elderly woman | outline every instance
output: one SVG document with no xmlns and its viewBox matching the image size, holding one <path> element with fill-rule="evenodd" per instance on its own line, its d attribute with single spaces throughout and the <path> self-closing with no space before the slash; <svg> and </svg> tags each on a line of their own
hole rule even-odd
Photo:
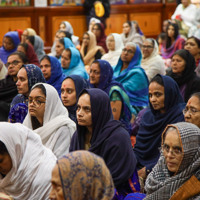
<svg viewBox="0 0 200 200">
<path fill-rule="evenodd" d="M 131 21 L 128 21 L 124 23 L 123 26 L 123 33 L 121 35 L 124 45 L 125 45 L 129 42 L 133 42 L 140 46 L 141 47 L 143 43 L 143 41 L 142 36 L 138 33 L 137 32 L 134 25 Z"/>
<path fill-rule="evenodd" d="M 148 79 L 145 72 L 141 67 L 141 63 L 142 55 L 139 46 L 131 42 L 126 44 L 124 50 L 123 48 L 121 56 L 119 59 L 117 64 L 114 68 L 114 80 L 122 84 L 128 95 L 130 100 L 131 105 L 132 105 L 135 110 L 136 113 L 148 105 Z"/>
<path fill-rule="evenodd" d="M 91 89 L 86 89 L 80 94 L 77 106 L 77 130 L 73 136 L 70 147 L 70 151 L 81 150 L 87 150 L 96 154 L 102 157 L 110 171 L 116 188 L 119 194 L 123 195 L 140 190 L 136 167 L 136 161 L 134 153 L 131 144 L 130 137 L 127 131 L 125 130 L 123 125 L 118 121 L 113 119 L 113 117 L 110 105 L 110 101 L 108 95 L 103 91 L 99 89 L 93 88 Z"/>
<path fill-rule="evenodd" d="M 149 81 L 157 74 L 165 75 L 165 65 L 163 60 L 161 56 L 159 55 L 157 42 L 153 39 L 149 38 L 144 41 L 142 48 L 142 58 L 143 56 L 141 63 L 142 68 L 144 69 L 149 80 Z"/>
<path fill-rule="evenodd" d="M 122 50 L 124 47 L 122 39 L 120 35 L 116 33 L 113 33 L 109 35 L 106 40 L 106 44 L 109 51 L 109 52 L 105 54 L 100 58 L 103 60 L 104 60 L 108 61 L 111 65 L 112 66 L 116 66 L 116 65 L 121 54 Z"/>
<path fill-rule="evenodd" d="M 8 120 L 13 123 L 19 122 L 22 123 L 27 114 L 28 98 L 30 92 L 33 85 L 39 82 L 46 82 L 43 75 L 41 70 L 40 69 L 40 68 L 35 65 L 31 64 L 27 64 L 22 66 L 17 75 L 18 80 L 17 81 L 16 83 L 18 92 L 19 94 L 15 96 L 11 103 L 10 109 L 9 116 Z"/>
<path fill-rule="evenodd" d="M 180 50 L 179 50 L 174 53 L 171 59 L 171 71 L 167 74 L 170 76 L 176 81 L 180 89 L 182 95 L 185 101 L 186 103 L 192 94 L 196 92 L 200 92 L 200 78 L 198 77 L 197 76 L 195 72 L 195 62 L 194 58 L 190 53 L 190 52 L 184 49 Z"/>
<path fill-rule="evenodd" d="M 193 199 L 198 200 L 200 197 L 200 167 L 199 169 L 200 161 L 200 129 L 196 126 L 192 124 L 184 122 L 168 125 L 162 135 L 162 142 L 161 155 L 158 162 L 151 173 L 149 175 L 146 182 L 145 188 L 147 192 L 147 196 L 145 200 L 157 199 L 168 200 L 186 199 L 188 200 Z"/>
<path fill-rule="evenodd" d="M 63 80 L 61 88 L 61 97 L 63 104 L 67 109 L 68 110 L 70 119 L 72 119 L 75 123 L 76 121 L 76 114 L 77 104 L 78 98 L 82 90 L 88 88 L 89 86 L 86 80 L 82 77 L 78 75 L 69 75 Z"/>
<path fill-rule="evenodd" d="M 72 136 L 76 129 L 75 124 L 68 116 L 68 111 L 63 105 L 55 88 L 49 84 L 43 83 L 37 83 L 32 89 L 29 95 L 28 102 L 29 100 L 28 109 L 28 113 L 23 123 L 25 125 L 29 128 L 35 131 L 41 138 L 44 145 L 52 150 L 58 159 L 59 158 L 69 152 L 69 147 L 71 140 Z"/>
<path fill-rule="evenodd" d="M 0 58 L 5 65 L 7 62 L 7 58 L 9 55 L 17 50 L 17 47 L 20 42 L 20 39 L 17 31 L 9 31 L 11 32 L 7 32 L 4 36 L 3 38 L 2 47 L 0 49 Z"/>
<path fill-rule="evenodd" d="M 56 158 L 51 150 L 43 146 L 41 140 L 39 136 L 29 129 L 21 124 L 13 124 L 5 122 L 0 122 L 0 156 L 1 160 L 0 167 L 0 192 L 4 192 L 12 197 L 16 200 L 29 199 L 40 199 L 47 200 L 50 192 L 51 186 L 50 182 L 51 178 L 51 172 L 56 163 Z"/>
<path fill-rule="evenodd" d="M 157 162 L 160 155 L 159 148 L 161 145 L 161 134 L 167 124 L 172 123 L 181 122 L 179 121 L 184 121 L 184 117 L 182 111 L 185 105 L 182 97 L 179 90 L 178 86 L 174 80 L 168 76 L 156 75 L 151 81 L 149 87 L 149 98 L 150 106 L 145 110 L 143 114 L 140 122 L 139 129 L 136 136 L 136 143 L 134 147 L 134 151 L 137 158 L 137 167 L 139 171 L 139 176 L 145 179 L 148 173 L 150 172 Z"/>
<path fill-rule="evenodd" d="M 186 106 L 184 110 L 183 109 L 184 117 L 186 122 L 189 122 L 194 124 L 200 128 L 200 92 L 199 92 L 192 94 L 192 95 L 188 101 Z"/>
<path fill-rule="evenodd" d="M 76 151 L 71 153 L 70 153 L 65 156 L 58 161 L 52 172 L 52 187 L 51 192 L 49 196 L 50 200 L 61 200 L 65 199 L 82 200 L 96 199 L 101 200 L 111 200 L 114 195 L 114 186 L 113 182 L 112 177 L 103 159 L 96 155 L 90 152 L 84 151 Z"/>
</svg>

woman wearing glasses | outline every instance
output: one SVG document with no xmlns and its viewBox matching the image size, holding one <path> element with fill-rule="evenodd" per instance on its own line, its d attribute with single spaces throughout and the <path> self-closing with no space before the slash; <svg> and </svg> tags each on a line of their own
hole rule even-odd
<svg viewBox="0 0 200 200">
<path fill-rule="evenodd" d="M 117 64 L 114 68 L 114 75 L 113 73 L 114 80 L 122 84 L 127 93 L 128 97 L 129 95 L 130 102 L 134 109 L 135 109 L 135 113 L 137 113 L 142 109 L 148 105 L 148 79 L 145 72 L 141 67 L 141 63 L 142 55 L 139 46 L 132 42 L 130 42 L 125 45 Z"/>
<path fill-rule="evenodd" d="M 141 65 L 143 69 L 144 69 L 149 80 L 149 81 L 157 74 L 165 75 L 165 65 L 163 60 L 161 56 L 160 56 L 158 51 L 159 51 L 157 43 L 154 39 L 150 38 L 145 40 L 142 46 L 142 58 Z"/>
<path fill-rule="evenodd" d="M 59 158 L 69 152 L 69 147 L 72 136 L 76 129 L 75 123 L 69 118 L 67 109 L 63 105 L 55 88 L 49 84 L 41 83 L 37 83 L 32 89 L 28 98 L 29 103 L 28 104 L 28 113 L 25 119 L 23 124 L 29 128 L 33 130 L 40 135 L 43 145 L 51 149 L 58 159 Z"/>
<path fill-rule="evenodd" d="M 184 117 L 186 122 L 189 122 L 194 124 L 200 128 L 200 92 L 197 92 L 192 95 L 188 101 L 186 106 L 184 110 L 183 111 Z"/>
<path fill-rule="evenodd" d="M 200 129 L 196 126 L 192 124 L 184 122 L 168 125 L 162 135 L 162 148 L 161 155 L 158 162 L 149 175 L 147 179 L 145 187 L 147 194 L 145 200 L 156 199 L 169 200 L 185 199 L 189 200 L 193 199 L 197 200 L 200 199 L 200 140 Z"/>
</svg>

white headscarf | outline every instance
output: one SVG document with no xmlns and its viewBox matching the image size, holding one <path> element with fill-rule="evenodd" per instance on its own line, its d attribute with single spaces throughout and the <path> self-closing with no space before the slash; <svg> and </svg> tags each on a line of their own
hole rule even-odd
<svg viewBox="0 0 200 200">
<path fill-rule="evenodd" d="M 137 33 L 135 27 L 133 23 L 131 21 L 131 26 L 130 33 L 129 31 L 127 38 L 126 35 L 123 33 L 121 34 L 122 40 L 124 44 L 125 47 L 128 42 L 133 42 L 139 45 L 139 47 L 141 47 L 143 43 L 143 40 L 141 35 Z"/>
<path fill-rule="evenodd" d="M 32 89 L 36 87 L 37 85 L 41 84 L 45 87 L 46 91 L 46 101 L 43 122 L 43 126 L 35 130 L 34 131 L 39 134 L 42 140 L 42 143 L 53 151 L 57 157 L 60 157 L 65 154 L 69 152 L 69 147 L 71 140 L 72 136 L 76 130 L 76 126 L 74 122 L 69 118 L 67 109 L 64 107 L 56 90 L 54 87 L 48 84 L 44 83 L 39 83 L 34 85 Z M 28 112 L 23 124 L 32 129 L 33 129 L 31 119 L 30 113 Z"/>
<path fill-rule="evenodd" d="M 164 75 L 166 74 L 165 70 L 165 66 L 164 61 L 160 55 L 159 54 L 159 49 L 156 40 L 152 39 L 150 40 L 153 40 L 154 46 L 154 48 L 150 56 L 146 58 L 142 58 L 141 65 L 143 69 L 144 69 L 149 80 L 150 81 L 155 75 L 159 74 Z"/>
<path fill-rule="evenodd" d="M 116 66 L 120 56 L 123 48 L 124 48 L 124 45 L 120 34 L 115 33 L 111 33 L 113 34 L 109 34 L 112 35 L 114 37 L 115 43 L 115 49 L 114 51 L 110 50 L 109 51 L 109 52 L 105 54 L 100 58 L 103 60 L 105 60 L 109 62 L 111 66 Z M 109 36 L 107 36 L 107 40 L 105 41 L 107 41 Z"/>
<path fill-rule="evenodd" d="M 12 162 L 12 168 L 4 178 L 0 174 L 0 192 L 4 192 L 11 196 L 16 200 L 35 199 L 40 199 L 47 200 L 50 191 L 51 185 L 50 183 L 51 179 L 51 174 L 52 170 L 56 163 L 56 158 L 50 150 L 43 146 L 40 137 L 31 130 L 21 124 L 13 124 L 6 122 L 0 122 L 0 139 L 5 145 L 11 158 Z"/>
</svg>

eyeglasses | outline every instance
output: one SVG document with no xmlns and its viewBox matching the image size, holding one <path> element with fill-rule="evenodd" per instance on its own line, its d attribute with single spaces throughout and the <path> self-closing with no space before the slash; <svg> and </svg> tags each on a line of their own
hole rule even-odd
<svg viewBox="0 0 200 200">
<path fill-rule="evenodd" d="M 189 114 L 194 115 L 198 112 L 200 112 L 200 110 L 198 110 L 194 108 L 191 107 L 190 109 L 188 108 L 183 109 L 183 111 L 182 111 L 184 115 L 188 112 Z"/>
<path fill-rule="evenodd" d="M 147 45 L 148 46 L 143 45 L 142 48 L 144 49 L 145 48 L 149 49 L 153 48 L 153 46 Z"/>
<path fill-rule="evenodd" d="M 46 98 L 42 97 L 39 96 L 35 98 L 29 97 L 28 100 L 29 105 L 30 104 L 34 102 L 35 105 L 39 107 L 39 105 L 40 107 L 42 103 L 46 103 L 46 101 L 43 101 L 39 99 L 44 99 Z"/>
<path fill-rule="evenodd" d="M 129 54 L 134 54 L 135 52 L 131 50 L 127 50 L 125 47 L 124 49 L 121 50 L 125 53 L 126 52 Z"/>
<path fill-rule="evenodd" d="M 173 147 L 172 146 L 172 150 L 170 150 L 170 146 L 166 145 L 168 144 L 163 144 L 161 150 L 163 153 L 164 154 L 168 154 L 169 152 L 174 156 L 178 156 L 182 155 L 182 148 L 177 146 Z"/>
<path fill-rule="evenodd" d="M 90 38 L 83 37 L 83 40 L 90 40 Z"/>
<path fill-rule="evenodd" d="M 4 65 L 7 67 L 11 66 L 9 65 L 14 65 L 15 66 L 19 64 L 20 62 L 21 61 L 14 60 L 14 61 L 10 63 L 8 62 Z"/>
</svg>

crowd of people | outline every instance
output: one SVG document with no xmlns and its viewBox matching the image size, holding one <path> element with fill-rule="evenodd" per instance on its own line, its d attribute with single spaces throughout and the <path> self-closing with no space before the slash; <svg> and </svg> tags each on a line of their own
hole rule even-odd
<svg viewBox="0 0 200 200">
<path fill-rule="evenodd" d="M 21 31 L 10 31 L 4 35 L 2 45 L 0 49 L 0 182 L 0 198 L 19 200 L 23 199 L 60 200 L 72 199 L 77 200 L 93 199 L 98 200 L 119 200 L 150 199 L 160 200 L 177 199 L 198 200 L 200 196 L 200 36 L 198 16 L 199 9 L 187 0 L 182 0 L 173 14 L 171 19 L 163 21 L 163 32 L 156 38 L 146 38 L 136 21 L 128 21 L 124 22 L 121 33 L 112 33 L 106 37 L 105 32 L 106 18 L 88 18 L 88 30 L 83 35 L 81 40 L 75 35 L 72 25 L 67 21 L 62 21 L 56 34 L 50 53 L 45 53 L 43 40 L 31 27 Z"/>
</svg>

